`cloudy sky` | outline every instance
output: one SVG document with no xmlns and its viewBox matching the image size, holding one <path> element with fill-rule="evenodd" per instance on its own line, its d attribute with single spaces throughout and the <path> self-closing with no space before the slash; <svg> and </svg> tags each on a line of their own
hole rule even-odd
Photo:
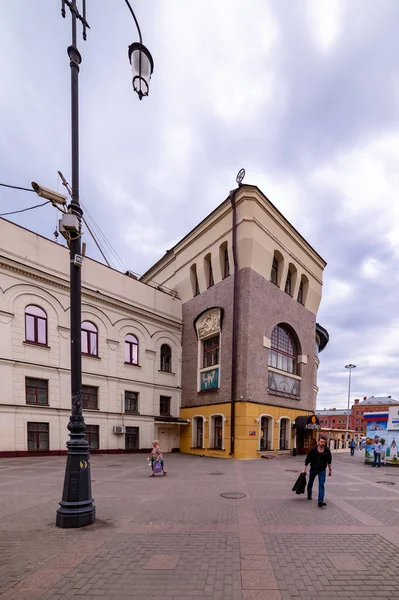
<svg viewBox="0 0 399 600">
<path fill-rule="evenodd" d="M 141 26 L 144 41 L 154 57 L 155 66 L 149 97 L 140 102 L 132 90 L 127 45 L 137 40 L 136 29 L 124 1 L 88 0 L 89 40 L 79 42 L 83 60 L 80 79 L 81 141 L 81 199 L 128 269 L 142 273 L 228 195 L 240 167 L 246 167 L 246 182 L 257 185 L 328 262 L 324 275 L 324 291 L 318 321 L 329 330 L 331 342 L 321 356 L 319 408 L 346 407 L 349 375 L 344 366 L 350 362 L 356 365 L 352 380 L 352 398 L 374 395 L 399 396 L 399 302 L 399 65 L 398 0 L 157 0 L 131 0 Z M 1 76 L 0 103 L 0 182 L 29 187 L 32 180 L 62 191 L 57 170 L 70 179 L 69 63 L 65 49 L 70 42 L 70 17 L 60 17 L 61 0 L 15 0 L 3 4 L 0 25 Z M 58 216 L 47 206 L 10 219 L 51 238 Z M 36 195 L 0 188 L 0 213 L 38 203 Z M 91 240 L 87 239 L 89 255 L 98 256 Z"/>
</svg>

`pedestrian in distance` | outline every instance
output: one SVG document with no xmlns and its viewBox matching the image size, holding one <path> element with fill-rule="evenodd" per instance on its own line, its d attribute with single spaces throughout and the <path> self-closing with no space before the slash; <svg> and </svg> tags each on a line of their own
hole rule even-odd
<svg viewBox="0 0 399 600">
<path fill-rule="evenodd" d="M 377 436 L 374 441 L 373 452 L 374 450 L 374 458 L 373 467 L 377 466 L 379 468 L 381 464 L 381 462 L 382 444 Z"/>
<path fill-rule="evenodd" d="M 350 446 L 351 456 L 353 456 L 355 452 L 355 441 L 352 439 L 349 445 Z"/>
<path fill-rule="evenodd" d="M 317 446 L 313 447 L 309 452 L 305 460 L 305 466 L 302 472 L 306 473 L 307 466 L 310 464 L 310 470 L 307 490 L 308 500 L 312 500 L 312 491 L 315 478 L 318 477 L 318 505 L 321 509 L 327 504 L 324 502 L 326 474 L 327 466 L 329 471 L 328 475 L 332 476 L 332 457 L 330 449 L 326 446 L 327 438 L 323 433 L 319 437 Z"/>
<path fill-rule="evenodd" d="M 154 477 L 157 470 L 155 467 L 156 463 L 160 463 L 162 472 L 164 476 L 168 473 L 164 468 L 164 463 L 163 458 L 162 451 L 159 445 L 159 441 L 155 439 L 152 443 L 153 448 L 152 449 L 149 458 L 151 460 L 151 464 L 152 472 L 151 477 Z"/>
</svg>

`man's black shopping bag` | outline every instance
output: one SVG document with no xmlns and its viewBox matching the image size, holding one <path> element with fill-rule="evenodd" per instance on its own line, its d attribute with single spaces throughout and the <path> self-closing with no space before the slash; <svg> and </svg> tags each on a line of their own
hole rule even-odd
<svg viewBox="0 0 399 600">
<path fill-rule="evenodd" d="M 303 494 L 305 493 L 306 485 L 306 474 L 301 472 L 295 483 L 292 489 L 296 494 Z"/>
</svg>

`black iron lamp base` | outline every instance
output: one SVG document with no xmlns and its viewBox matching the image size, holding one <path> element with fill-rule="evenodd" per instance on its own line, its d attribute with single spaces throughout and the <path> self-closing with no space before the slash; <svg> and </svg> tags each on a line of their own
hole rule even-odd
<svg viewBox="0 0 399 600">
<path fill-rule="evenodd" d="M 56 515 L 56 526 L 62 528 L 75 528 L 87 526 L 93 524 L 95 520 L 95 508 L 91 494 L 90 461 L 89 445 L 86 439 L 80 434 L 71 434 L 71 440 L 67 443 L 68 451 L 63 493 L 63 497 Z"/>
</svg>

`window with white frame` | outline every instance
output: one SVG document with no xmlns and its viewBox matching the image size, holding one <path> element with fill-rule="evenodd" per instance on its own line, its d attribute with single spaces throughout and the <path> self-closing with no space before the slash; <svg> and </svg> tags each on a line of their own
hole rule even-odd
<svg viewBox="0 0 399 600">
<path fill-rule="evenodd" d="M 222 415 L 213 415 L 210 420 L 210 434 L 211 448 L 220 450 L 224 449 L 224 419 Z"/>
<path fill-rule="evenodd" d="M 281 418 L 280 420 L 279 439 L 279 450 L 289 450 L 290 428 L 289 430 L 290 420 L 287 418 Z"/>
<path fill-rule="evenodd" d="M 267 416 L 263 415 L 260 420 L 260 450 L 266 451 L 272 449 L 272 436 L 273 430 L 272 428 L 273 420 L 271 416 Z"/>
<path fill-rule="evenodd" d="M 200 416 L 193 417 L 193 438 L 192 442 L 193 448 L 204 448 L 204 417 Z"/>
<path fill-rule="evenodd" d="M 198 339 L 198 391 L 204 392 L 209 390 L 216 391 L 220 386 L 221 341 L 221 309 L 214 308 L 207 311 L 198 318 L 195 323 Z"/>
</svg>

